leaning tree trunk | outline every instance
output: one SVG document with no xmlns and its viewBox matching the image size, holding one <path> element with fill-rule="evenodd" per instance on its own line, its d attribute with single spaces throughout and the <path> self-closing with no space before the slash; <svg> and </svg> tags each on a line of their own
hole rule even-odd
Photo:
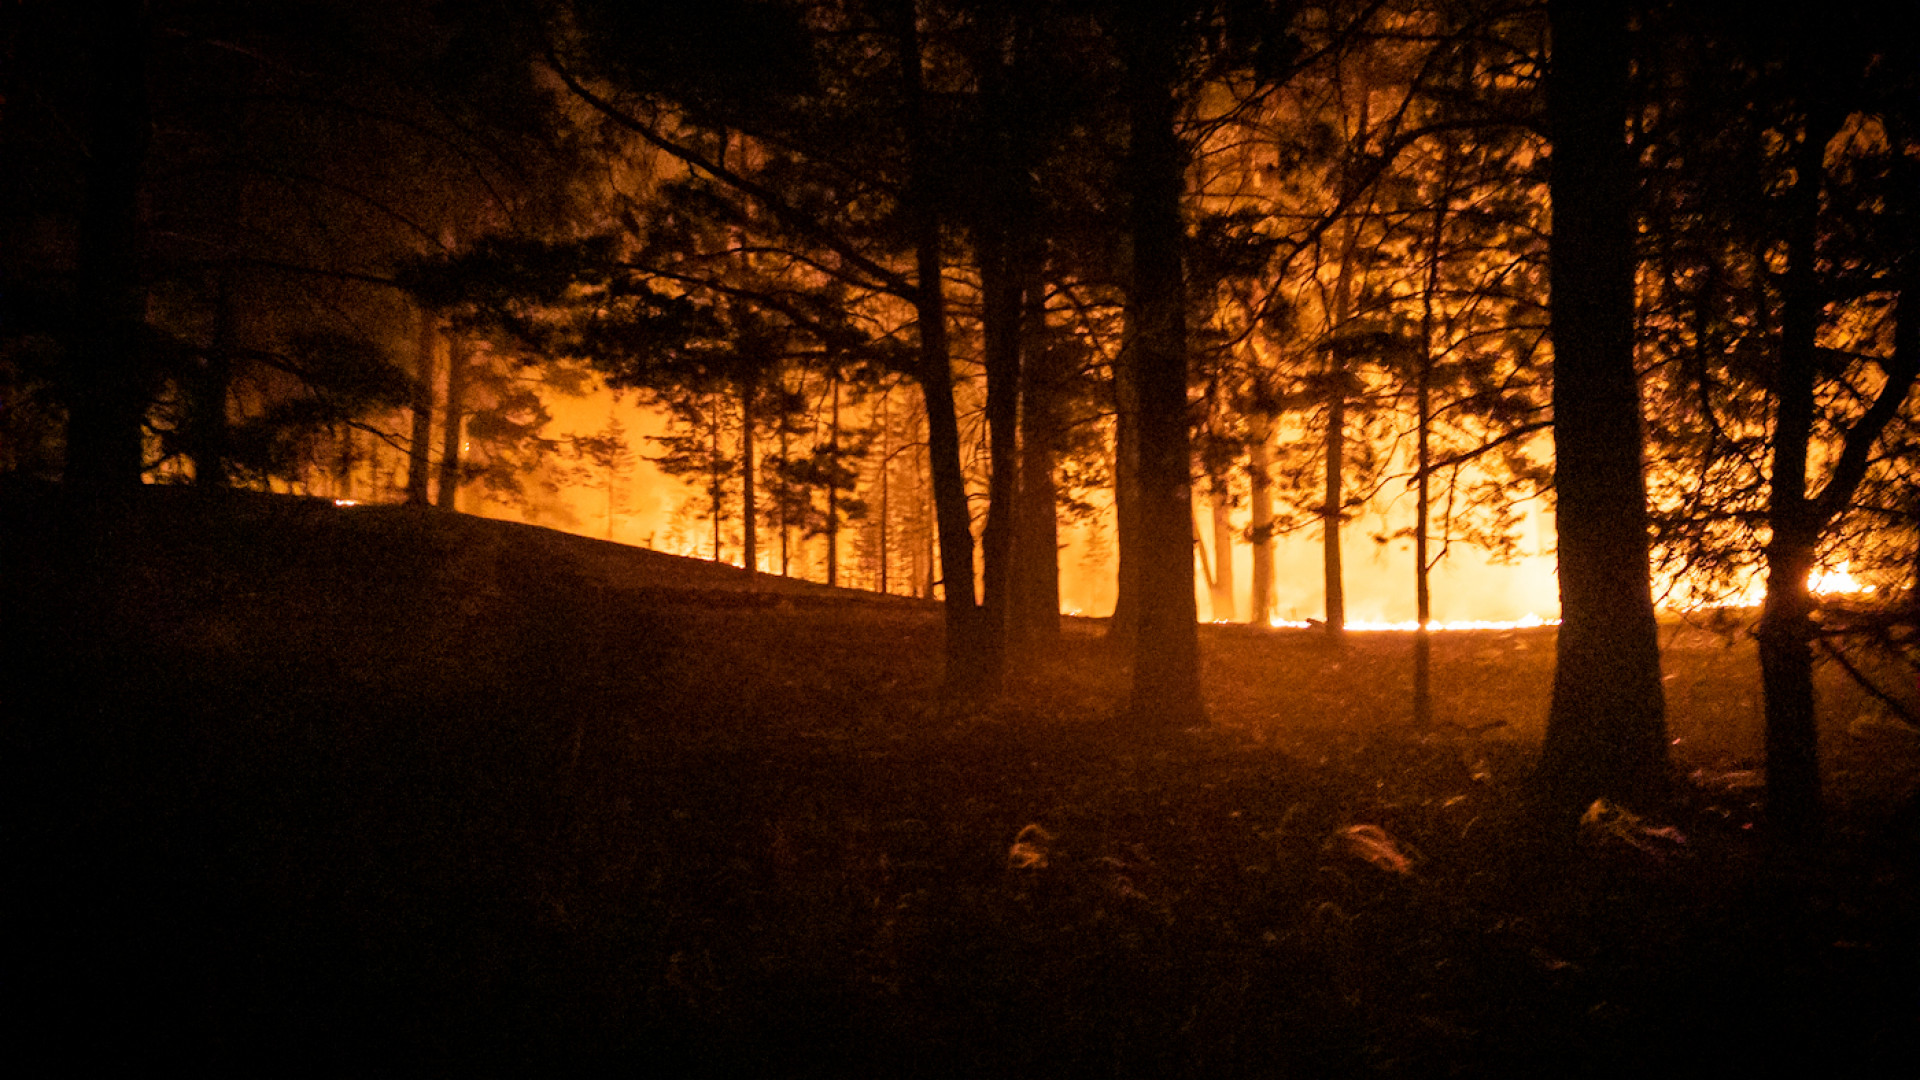
<svg viewBox="0 0 1920 1080">
<path fill-rule="evenodd" d="M 928 420 L 928 449 L 937 523 L 945 617 L 946 691 L 967 698 L 992 691 L 984 620 L 980 618 L 975 589 L 971 516 L 961 459 L 942 278 L 941 225 L 928 174 L 923 80 L 916 7 L 912 0 L 896 0 L 892 9 L 900 55 L 910 161 L 907 205 L 916 263 L 913 297 L 919 340 L 918 373 Z"/>
<path fill-rule="evenodd" d="M 985 691 L 989 673 L 985 665 L 983 631 L 976 602 L 970 513 L 960 455 L 960 444 L 946 334 L 937 240 L 923 239 L 919 261 L 920 287 L 916 302 L 921 338 L 920 381 L 928 419 L 928 447 L 946 628 L 946 683 L 949 690 L 966 696 Z"/>
<path fill-rule="evenodd" d="M 1175 128 L 1178 108 L 1175 98 L 1177 17 L 1159 8 L 1128 18 L 1125 79 L 1129 134 L 1126 180 L 1133 254 L 1125 316 L 1133 331 L 1133 365 L 1138 385 L 1139 577 L 1130 715 L 1137 725 L 1185 727 L 1206 721 L 1199 680 L 1187 402 L 1188 359 L 1182 260 L 1185 153 Z"/>
<path fill-rule="evenodd" d="M 1555 350 L 1553 398 L 1561 616 L 1552 699 L 1538 780 L 1547 807 L 1557 818 L 1599 797 L 1638 800 L 1656 795 L 1664 786 L 1667 766 L 1664 707 L 1648 559 L 1648 530 L 1638 393 L 1633 363 L 1634 276 L 1630 160 L 1626 143 L 1627 17 L 1624 2 L 1550 0 L 1554 52 L 1549 82 L 1552 164 L 1550 188 L 1554 220 L 1550 252 L 1550 329 Z"/>
</svg>

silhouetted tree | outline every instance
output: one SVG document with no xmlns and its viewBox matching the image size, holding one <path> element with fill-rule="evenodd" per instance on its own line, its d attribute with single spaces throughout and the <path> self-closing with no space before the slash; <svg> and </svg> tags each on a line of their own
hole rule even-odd
<svg viewBox="0 0 1920 1080">
<path fill-rule="evenodd" d="M 1132 255 L 1127 295 L 1128 363 L 1138 393 L 1139 579 L 1130 712 L 1137 722 L 1184 727 L 1205 720 L 1200 690 L 1194 583 L 1187 399 L 1188 355 L 1186 298 L 1181 251 L 1185 235 L 1182 208 L 1187 158 L 1177 127 L 1183 17 L 1176 9 L 1148 6 L 1120 14 L 1115 29 L 1124 68 L 1122 87 L 1127 116 L 1128 146 L 1124 171 Z"/>
<path fill-rule="evenodd" d="M 1662 489 L 1662 544 L 1712 590 L 1736 586 L 1763 561 L 1767 593 L 1758 632 L 1766 707 L 1769 814 L 1784 833 L 1808 839 L 1820 834 L 1821 801 L 1812 662 L 1821 627 L 1809 579 L 1825 554 L 1840 546 L 1846 520 L 1872 474 L 1893 475 L 1885 437 L 1900 426 L 1919 362 L 1909 295 L 1914 279 L 1916 68 L 1913 49 L 1886 37 L 1870 5 L 1764 24 L 1736 23 L 1707 12 L 1672 12 L 1649 55 L 1648 146 L 1659 168 L 1649 175 L 1649 199 L 1664 227 L 1652 232 L 1647 351 L 1660 365 L 1667 391 L 1659 431 L 1670 474 Z"/>
<path fill-rule="evenodd" d="M 1548 84 L 1553 232 L 1550 248 L 1551 332 L 1554 348 L 1553 403 L 1561 618 L 1552 703 L 1538 777 L 1545 799 L 1558 811 L 1574 809 L 1597 797 L 1643 799 L 1658 793 L 1667 779 L 1664 704 L 1648 560 L 1648 534 L 1638 390 L 1633 362 L 1634 274 L 1631 159 L 1626 145 L 1628 28 L 1627 8 L 1617 0 L 1553 0 L 1549 5 L 1553 48 Z"/>
</svg>

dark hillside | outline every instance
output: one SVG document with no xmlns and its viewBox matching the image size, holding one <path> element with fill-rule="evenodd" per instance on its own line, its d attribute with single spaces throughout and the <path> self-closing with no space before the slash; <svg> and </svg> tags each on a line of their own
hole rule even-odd
<svg viewBox="0 0 1920 1080">
<path fill-rule="evenodd" d="M 1815 1054 L 1844 1075 L 1905 1075 L 1917 1024 L 1914 868 L 1884 821 L 1920 770 L 1917 748 L 1829 683 L 1840 846 L 1817 860 L 1771 859 L 1752 805 L 1751 647 L 1672 630 L 1668 682 L 1687 785 L 1659 818 L 1609 815 L 1569 851 L 1537 847 L 1520 826 L 1520 790 L 1543 716 L 1553 632 L 1457 635 L 1437 646 L 1443 729 L 1405 730 L 1405 640 L 1380 634 L 1335 650 L 1318 636 L 1215 629 L 1203 636 L 1212 725 L 1146 736 L 1117 730 L 1125 676 L 1085 623 L 994 706 L 960 711 L 937 702 L 940 623 L 929 606 L 743 575 L 720 567 L 477 518 L 275 497 L 153 490 L 68 537 L 47 492 L 4 494 L 9 981 L 21 988 L 16 1045 L 81 1070 L 172 1061 L 222 1073 L 640 1072 L 651 1075 L 1142 1076 L 1722 1074 Z"/>
</svg>

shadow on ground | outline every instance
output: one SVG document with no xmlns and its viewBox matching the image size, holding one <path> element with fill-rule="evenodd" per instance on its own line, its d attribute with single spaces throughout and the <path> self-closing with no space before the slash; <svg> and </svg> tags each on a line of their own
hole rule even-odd
<svg viewBox="0 0 1920 1080">
<path fill-rule="evenodd" d="M 1860 801 L 1833 851 L 1802 859 L 1773 858 L 1755 837 L 1751 791 L 1707 777 L 1656 822 L 1681 842 L 1624 827 L 1563 851 L 1531 846 L 1518 811 L 1548 634 L 1448 646 L 1450 729 L 1414 734 L 1398 722 L 1394 647 L 1210 631 L 1206 644 L 1216 723 L 1203 731 L 1117 734 L 1122 669 L 1088 624 L 1077 624 L 996 703 L 963 709 L 938 701 L 938 613 L 810 587 L 744 591 L 739 572 L 493 523 L 400 508 L 342 511 L 320 501 L 157 491 L 74 532 L 46 491 L 5 493 L 9 685 L 10 971 L 22 1041 L 74 1072 L 132 1064 L 296 1073 L 642 1071 L 657 1075 L 1094 1076 L 1609 1075 L 1745 1069 L 1813 1057 L 1855 1076 L 1913 1060 L 1917 996 L 1912 853 L 1883 822 L 1889 799 Z M 1892 793 L 1912 781 L 1913 756 L 1884 750 L 1869 788 Z M 1700 660 L 1684 666 L 1690 695 L 1717 679 Z"/>
</svg>

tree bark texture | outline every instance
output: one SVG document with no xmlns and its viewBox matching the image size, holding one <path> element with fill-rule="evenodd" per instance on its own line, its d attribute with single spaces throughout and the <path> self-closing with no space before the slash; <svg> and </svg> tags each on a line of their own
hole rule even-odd
<svg viewBox="0 0 1920 1080">
<path fill-rule="evenodd" d="M 1808 495 L 1807 475 L 1816 404 L 1816 342 L 1822 309 L 1816 269 L 1819 204 L 1826 147 L 1844 116 L 1817 109 L 1808 121 L 1795 156 L 1795 181 L 1788 194 L 1787 258 L 1775 383 L 1775 410 L 1768 512 L 1771 535 L 1766 549 L 1767 591 L 1757 635 L 1764 696 L 1767 798 L 1770 822 L 1789 836 L 1818 835 L 1822 820 L 1815 705 L 1812 676 L 1813 599 L 1809 582 L 1823 525 Z"/>
<path fill-rule="evenodd" d="M 1235 621 L 1237 607 L 1234 566 L 1234 546 L 1236 531 L 1232 526 L 1231 459 L 1226 456 L 1203 455 L 1203 466 L 1207 474 L 1213 560 L 1208 580 L 1211 619 L 1215 622 Z M 1214 427 L 1211 433 L 1216 446 L 1224 444 L 1224 434 L 1220 429 L 1220 413 L 1216 408 L 1208 421 Z"/>
<path fill-rule="evenodd" d="M 1137 13 L 1126 23 L 1126 92 L 1129 134 L 1126 183 L 1133 253 L 1125 316 L 1133 331 L 1133 365 L 1139 392 L 1139 528 L 1138 605 L 1130 715 L 1140 725 L 1186 727 L 1206 720 L 1199 682 L 1187 404 L 1188 357 L 1182 260 L 1185 153 L 1176 130 L 1177 19 L 1158 8 Z"/>
<path fill-rule="evenodd" d="M 1274 420 L 1270 415 L 1256 414 L 1249 419 L 1250 528 L 1249 539 L 1252 557 L 1252 577 L 1248 621 L 1254 625 L 1267 625 L 1275 614 L 1273 542 L 1274 522 L 1272 487 Z"/>
<path fill-rule="evenodd" d="M 1357 258 L 1358 226 L 1350 224 L 1344 241 L 1332 299 L 1331 326 L 1332 347 L 1328 351 L 1324 497 L 1322 509 L 1323 535 L 1323 586 L 1325 630 L 1337 640 L 1345 633 L 1344 573 L 1341 529 L 1344 517 L 1344 468 L 1345 426 L 1348 386 L 1346 345 L 1343 340 L 1352 317 L 1353 272 Z"/>
<path fill-rule="evenodd" d="M 1575 811 L 1597 797 L 1638 800 L 1654 796 L 1664 787 L 1667 766 L 1663 695 L 1648 563 L 1648 531 L 1638 391 L 1633 364 L 1634 294 L 1630 160 L 1626 144 L 1627 14 L 1618 0 L 1553 0 L 1549 5 L 1553 48 L 1549 87 L 1553 232 L 1550 251 L 1551 332 L 1555 353 L 1553 391 L 1561 619 L 1552 700 L 1538 781 L 1547 805 L 1556 814 Z"/>
<path fill-rule="evenodd" d="M 928 449 L 937 524 L 945 621 L 945 686 L 948 693 L 965 698 L 990 691 L 983 626 L 977 604 L 971 518 L 961 458 L 942 277 L 941 221 L 929 184 L 920 46 L 914 0 L 896 0 L 892 9 L 900 55 L 910 174 L 906 199 L 916 263 L 913 299 L 919 336 L 919 376 L 928 422 Z"/>
<path fill-rule="evenodd" d="M 1343 487 L 1346 395 L 1345 363 L 1337 346 L 1329 352 L 1324 497 L 1322 511 L 1323 533 L 1323 585 L 1325 630 L 1336 638 L 1343 636 L 1345 628 L 1344 583 L 1341 532 L 1344 507 Z M 1344 304 L 1336 299 L 1336 327 L 1345 321 Z M 1344 298 L 1346 291 L 1346 271 L 1343 267 L 1336 297 Z"/>
</svg>

